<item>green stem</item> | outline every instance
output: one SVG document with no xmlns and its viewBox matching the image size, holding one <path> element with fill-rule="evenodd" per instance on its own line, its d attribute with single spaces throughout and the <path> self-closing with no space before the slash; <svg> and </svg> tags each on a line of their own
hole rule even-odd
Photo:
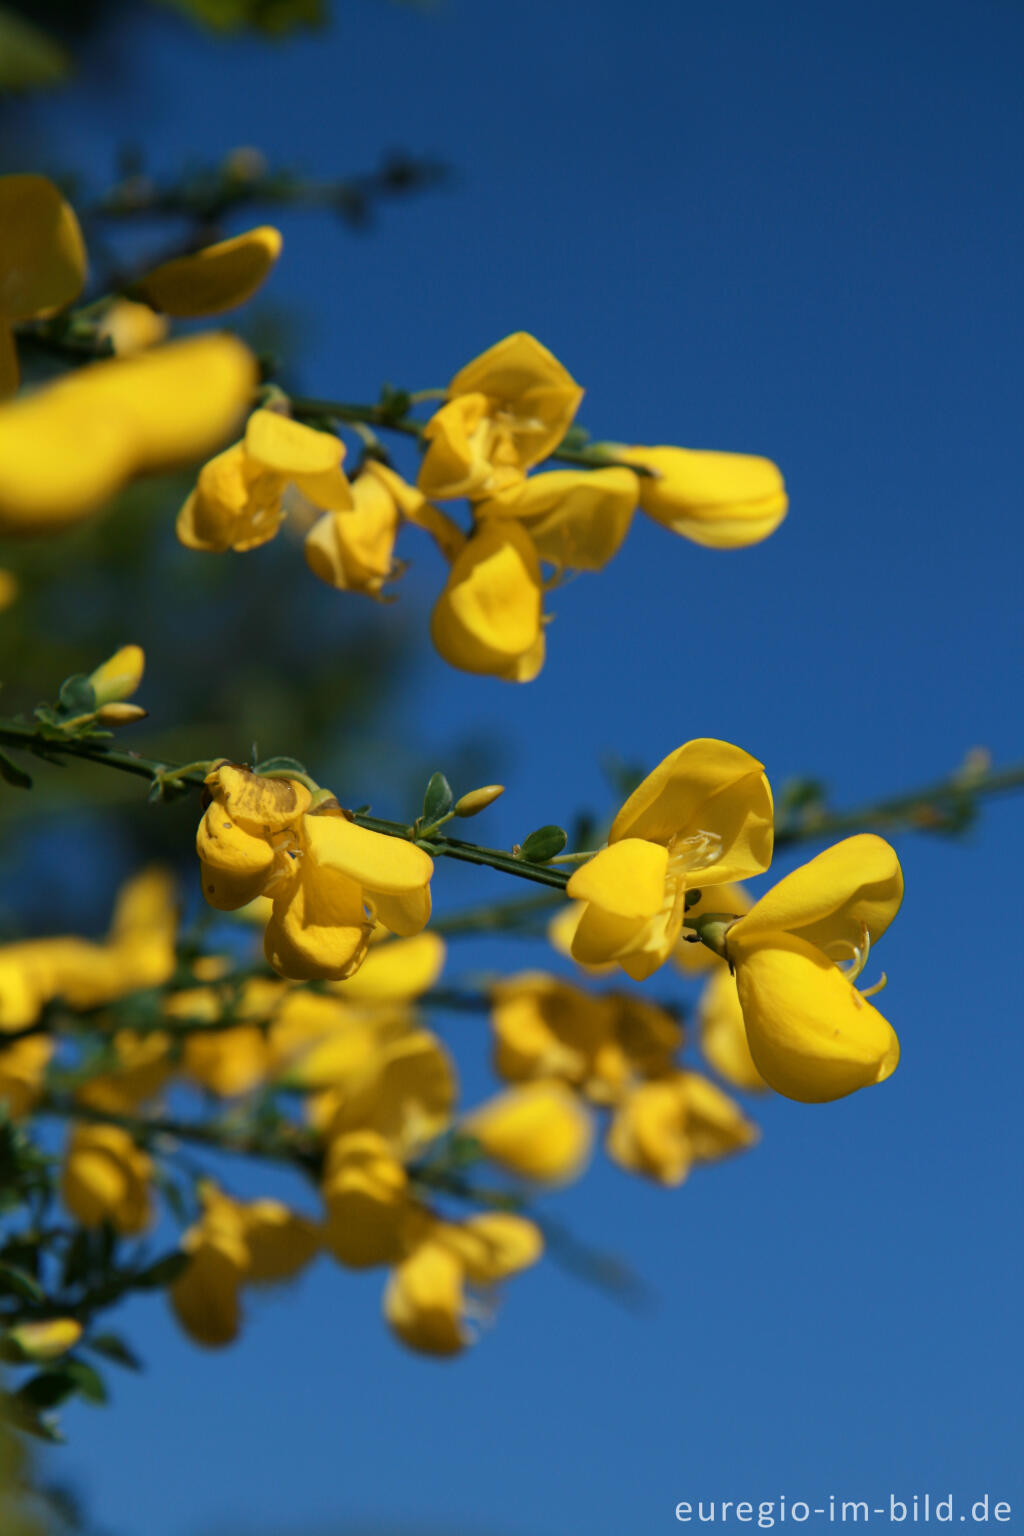
<svg viewBox="0 0 1024 1536">
<path fill-rule="evenodd" d="M 844 812 L 814 806 L 791 817 L 782 817 L 776 822 L 775 850 L 801 841 L 827 839 L 866 830 L 899 829 L 925 831 L 954 830 L 972 806 L 974 798 L 1024 788 L 1024 763 L 1003 769 L 968 775 L 956 773 L 933 785 Z"/>
</svg>

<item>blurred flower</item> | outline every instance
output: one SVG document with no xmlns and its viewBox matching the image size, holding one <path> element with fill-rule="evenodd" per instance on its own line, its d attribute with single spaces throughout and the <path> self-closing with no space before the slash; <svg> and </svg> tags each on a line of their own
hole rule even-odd
<svg viewBox="0 0 1024 1536">
<path fill-rule="evenodd" d="M 629 469 L 612 467 L 592 470 L 560 470 L 532 476 L 494 498 L 476 505 L 475 514 L 482 520 L 490 516 L 516 519 L 529 535 L 538 556 L 561 570 L 599 570 L 617 553 L 629 529 L 638 498 L 638 478 Z"/>
<path fill-rule="evenodd" d="M 753 1061 L 750 1050 L 735 977 L 725 963 L 720 961 L 710 976 L 702 993 L 698 1007 L 700 1044 L 703 1055 L 715 1072 L 735 1088 L 755 1092 L 765 1091 L 768 1087 Z"/>
<path fill-rule="evenodd" d="M 311 528 L 305 539 L 306 560 L 315 575 L 338 590 L 358 591 L 372 597 L 378 597 L 384 584 L 396 575 L 393 551 L 401 520 L 401 512 L 390 482 L 399 477 L 369 459 L 364 468 L 352 484 L 349 510 L 327 510 Z"/>
<path fill-rule="evenodd" d="M 20 1039 L 0 1049 L 0 1110 L 5 1110 L 11 1118 L 21 1118 L 31 1111 L 40 1096 L 47 1067 L 55 1049 L 51 1036 L 40 1034 Z"/>
<path fill-rule="evenodd" d="M 96 327 L 97 338 L 109 340 L 116 357 L 130 357 L 166 340 L 169 330 L 168 321 L 146 304 L 123 298 L 116 298 L 104 312 Z"/>
<path fill-rule="evenodd" d="M 678 1070 L 630 1087 L 616 1111 L 607 1137 L 607 1153 L 623 1167 L 667 1185 L 676 1185 L 684 1181 L 692 1162 L 716 1160 L 754 1144 L 759 1132 L 746 1118 L 738 1105 L 709 1080 L 691 1071 Z"/>
<path fill-rule="evenodd" d="M 150 1157 L 119 1126 L 102 1124 L 79 1124 L 72 1129 L 66 1149 L 61 1182 L 61 1196 L 64 1204 L 75 1219 L 84 1227 L 96 1227 L 108 1222 L 124 1235 L 135 1235 L 150 1225 L 153 1215 L 150 1198 L 153 1167 Z"/>
<path fill-rule="evenodd" d="M 243 304 L 260 288 L 278 259 L 282 244 L 281 232 L 271 226 L 262 226 L 159 265 L 134 284 L 133 292 L 156 310 L 175 317 L 192 318 L 217 314 Z"/>
<path fill-rule="evenodd" d="M 594 1129 L 588 1112 L 575 1095 L 558 1081 L 538 1081 L 511 1088 L 493 1097 L 462 1120 L 460 1129 L 479 1143 L 484 1155 L 512 1172 L 529 1179 L 545 1182 L 564 1182 L 579 1175 L 590 1154 Z"/>
<path fill-rule="evenodd" d="M 86 255 L 81 232 L 75 213 L 51 181 L 35 174 L 0 175 L 0 400 L 16 394 L 19 382 L 19 368 L 12 326 L 17 322 L 49 316 L 71 302 L 81 290 L 86 276 Z"/>
<path fill-rule="evenodd" d="M 467 672 L 497 676 L 510 681 L 531 681 L 543 666 L 545 648 L 542 613 L 543 584 L 537 555 L 530 537 L 516 521 L 492 516 L 484 521 L 455 557 L 444 589 L 434 609 L 430 630 L 436 649 L 448 663 Z"/>
</svg>

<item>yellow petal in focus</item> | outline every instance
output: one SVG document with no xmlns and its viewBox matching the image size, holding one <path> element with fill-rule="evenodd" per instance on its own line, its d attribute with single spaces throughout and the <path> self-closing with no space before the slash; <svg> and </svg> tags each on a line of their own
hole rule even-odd
<svg viewBox="0 0 1024 1536">
<path fill-rule="evenodd" d="M 524 524 L 540 558 L 562 569 L 599 570 L 615 556 L 629 530 L 638 497 L 637 477 L 629 470 L 615 467 L 590 471 L 554 471 L 534 476 L 496 503 L 483 503 L 477 510 L 480 517 L 496 514 L 515 518 Z"/>
<path fill-rule="evenodd" d="M 407 840 L 382 834 L 356 825 L 345 817 L 308 815 L 304 819 L 304 829 L 309 855 L 321 870 L 337 870 L 359 884 L 384 893 L 401 894 L 418 890 L 427 885 L 433 873 L 433 862 L 426 852 Z"/>
<path fill-rule="evenodd" d="M 492 517 L 472 536 L 453 563 L 447 583 L 432 614 L 431 631 L 435 647 L 446 661 L 464 671 L 501 676 L 534 650 L 541 636 L 542 586 L 538 559 L 528 536 L 517 523 Z"/>
<path fill-rule="evenodd" d="M 649 918 L 659 910 L 664 900 L 668 855 L 665 847 L 632 836 L 603 850 L 576 870 L 567 884 L 566 893 L 571 899 L 594 903 L 612 916 L 636 920 Z"/>
<path fill-rule="evenodd" d="M 145 664 L 144 652 L 137 644 L 123 647 L 90 674 L 88 680 L 93 687 L 97 706 L 127 699 L 135 692 L 141 683 Z"/>
<path fill-rule="evenodd" d="M 166 262 L 149 273 L 135 285 L 139 295 L 154 308 L 174 317 L 192 318 L 220 313 L 245 303 L 264 282 L 279 256 L 282 243 L 280 232 L 271 226 L 261 226 L 188 255 Z"/>
<path fill-rule="evenodd" d="M 658 523 L 700 544 L 717 549 L 741 548 L 761 541 L 771 535 L 785 517 L 788 505 L 783 479 L 775 463 L 756 456 L 667 447 L 641 448 L 623 450 L 620 457 L 654 471 L 653 475 L 640 477 L 640 507 Z"/>
<path fill-rule="evenodd" d="M 523 470 L 540 462 L 557 447 L 574 419 L 584 392 L 550 350 L 529 333 L 519 332 L 507 336 L 463 367 L 449 383 L 449 398 L 478 393 L 487 399 L 489 414 L 499 422 L 511 438 L 519 468 Z"/>
<path fill-rule="evenodd" d="M 737 985 L 752 1057 L 763 1079 L 780 1094 L 802 1102 L 828 1102 L 887 1079 L 899 1063 L 899 1041 L 888 1022 L 821 951 L 801 937 L 781 933 L 766 937 L 763 944 L 743 953 L 736 966 Z"/>
</svg>

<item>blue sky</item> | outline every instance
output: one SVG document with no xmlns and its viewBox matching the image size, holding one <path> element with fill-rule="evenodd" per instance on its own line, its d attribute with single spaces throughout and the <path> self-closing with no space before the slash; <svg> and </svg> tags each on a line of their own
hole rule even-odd
<svg viewBox="0 0 1024 1536">
<path fill-rule="evenodd" d="M 449 159 L 460 173 L 447 189 L 385 210 L 375 235 L 355 240 L 321 217 L 291 216 L 271 295 L 308 321 L 301 373 L 308 393 L 365 399 L 384 381 L 433 386 L 504 333 L 527 328 L 548 344 L 588 389 L 579 418 L 599 437 L 766 452 L 784 467 L 792 515 L 765 546 L 728 555 L 700 550 L 641 520 L 614 564 L 557 592 L 545 672 L 520 690 L 453 673 L 428 651 L 425 622 L 441 568 L 421 551 L 403 600 L 422 609 L 423 657 L 380 729 L 379 752 L 410 738 L 437 747 L 493 731 L 510 790 L 485 827 L 499 843 L 588 804 L 608 809 L 602 754 L 651 764 L 691 735 L 721 735 L 760 755 L 776 785 L 793 772 L 821 774 L 846 804 L 939 777 L 980 743 L 1000 762 L 1024 756 L 1020 719 L 1021 62 L 1024 10 L 1015 0 L 673 4 L 666 0 L 522 0 L 513 7 L 453 0 L 425 14 L 370 0 L 347 0 L 328 34 L 282 47 L 201 42 L 168 17 L 133 23 L 137 63 L 116 94 L 84 81 L 57 110 L 81 163 L 100 179 L 123 139 L 146 141 L 163 167 L 246 143 L 319 175 L 366 166 L 393 144 Z M 904 1064 L 885 1087 L 829 1107 L 756 1106 L 765 1134 L 757 1151 L 665 1193 L 602 1166 L 550 1207 L 582 1236 L 627 1254 L 659 1297 L 649 1314 L 631 1315 L 549 1264 L 511 1286 L 498 1325 L 467 1359 L 442 1367 L 401 1354 L 377 1320 L 379 1280 L 317 1267 L 293 1294 L 258 1302 L 242 1344 L 210 1358 L 183 1342 L 158 1301 L 132 1304 L 120 1320 L 150 1362 L 144 1379 L 120 1377 L 111 1410 L 71 1409 L 60 1468 L 80 1482 L 98 1518 L 122 1536 L 212 1536 L 212 1532 L 547 1536 L 667 1532 L 677 1500 L 942 1496 L 1019 1500 L 1020 1043 L 1016 909 L 1024 844 L 1019 801 L 993 803 L 966 846 L 902 840 L 908 899 L 880 954 Z M 445 1025 L 473 1088 L 482 1084 L 480 1025 L 462 1018 Z M 504 890 L 496 876 L 441 873 L 438 906 Z M 487 955 L 515 967 L 538 958 L 522 943 Z M 478 962 L 469 949 L 452 955 L 452 975 Z"/>
</svg>

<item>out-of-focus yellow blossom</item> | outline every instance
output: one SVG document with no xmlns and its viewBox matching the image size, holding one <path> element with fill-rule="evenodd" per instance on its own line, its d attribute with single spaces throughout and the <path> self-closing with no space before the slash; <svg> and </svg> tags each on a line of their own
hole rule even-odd
<svg viewBox="0 0 1024 1536">
<path fill-rule="evenodd" d="M 399 1025 L 392 1028 L 377 1026 L 375 1048 L 360 1059 L 348 1059 L 339 1068 L 333 1100 L 329 1101 L 331 1112 L 325 1123 L 325 1134 L 329 1142 L 352 1131 L 371 1130 L 383 1136 L 394 1151 L 403 1158 L 414 1155 L 448 1128 L 457 1094 L 457 1081 L 452 1057 L 435 1035 L 424 1029 Z"/>
<path fill-rule="evenodd" d="M 447 401 L 424 428 L 427 448 L 418 479 L 419 488 L 431 499 L 449 499 L 464 496 L 480 499 L 506 489 L 521 480 L 527 470 L 548 456 L 561 442 L 579 407 L 583 391 L 548 349 L 527 333 L 518 332 L 503 339 L 464 367 L 449 383 Z"/>
<path fill-rule="evenodd" d="M 174 468 L 203 457 L 224 442 L 250 400 L 256 383 L 256 362 L 246 347 L 232 335 L 208 334 L 172 342 L 129 357 L 93 363 L 0 407 L 0 534 L 43 535 L 58 532 L 95 512 L 134 476 Z"/>
<path fill-rule="evenodd" d="M 64 1355 L 78 1343 L 84 1331 L 83 1326 L 76 1318 L 58 1317 L 37 1321 L 31 1321 L 19 1324 L 7 1331 L 7 1338 L 13 1341 L 28 1359 L 41 1363 L 51 1361 Z"/>
<path fill-rule="evenodd" d="M 681 936 L 686 888 L 728 883 L 764 871 L 771 859 L 773 832 L 772 797 L 761 763 L 736 746 L 712 739 L 696 739 L 675 750 L 642 782 L 619 811 L 609 833 L 608 846 L 577 870 L 566 885 L 569 897 L 588 903 L 572 940 L 572 954 L 586 965 L 616 960 L 635 981 L 645 980 L 669 957 Z"/>
<path fill-rule="evenodd" d="M 710 912 L 739 917 L 749 910 L 753 899 L 741 885 L 727 883 L 709 886 L 686 911 L 686 919 L 688 923 Z M 702 942 L 689 942 L 683 933 L 672 954 L 673 963 L 687 976 L 697 976 L 722 967 L 725 962 Z"/>
<path fill-rule="evenodd" d="M 118 1030 L 111 1041 L 115 1065 L 108 1071 L 91 1075 L 75 1090 L 76 1100 L 92 1108 L 109 1113 L 132 1113 L 139 1105 L 159 1093 L 173 1074 L 172 1042 L 169 1035 L 159 1030 L 142 1033 L 126 1030 Z"/>
<path fill-rule="evenodd" d="M 549 921 L 547 929 L 548 940 L 556 951 L 574 960 L 582 969 L 595 976 L 613 972 L 616 968 L 615 962 L 583 962 L 573 952 L 573 940 L 587 906 L 585 901 L 573 901 L 560 908 Z"/>
<path fill-rule="evenodd" d="M 5 568 L 0 568 L 0 611 L 4 611 L 14 603 L 19 595 L 20 585 L 17 577 L 9 570 Z"/>
<path fill-rule="evenodd" d="M 78 1124 L 72 1131 L 66 1149 L 61 1182 L 61 1197 L 68 1210 L 82 1226 L 94 1227 L 108 1221 L 123 1235 L 133 1235 L 145 1230 L 152 1220 L 150 1193 L 153 1167 L 150 1157 L 118 1126 L 102 1124 Z"/>
<path fill-rule="evenodd" d="M 261 287 L 280 255 L 283 240 L 280 232 L 272 226 L 260 226 L 187 255 L 170 260 L 149 272 L 134 285 L 134 292 L 153 308 L 173 317 L 196 318 L 218 314 L 243 304 Z"/>
<path fill-rule="evenodd" d="M 251 1203 L 236 1202 L 210 1182 L 201 1187 L 202 1213 L 199 1222 L 185 1233 L 181 1244 L 191 1261 L 169 1290 L 171 1305 L 181 1325 L 194 1341 L 207 1347 L 221 1347 L 237 1337 L 241 1321 L 240 1291 L 243 1284 L 275 1284 L 291 1279 L 320 1251 L 320 1233 L 315 1224 L 274 1199 L 259 1199 Z"/>
<path fill-rule="evenodd" d="M 599 570 L 616 555 L 629 529 L 638 499 L 638 478 L 629 469 L 612 467 L 592 471 L 564 470 L 545 473 L 527 479 L 496 498 L 479 504 L 475 509 L 478 517 L 496 516 L 515 519 L 524 526 L 539 557 L 564 570 Z"/>
<path fill-rule="evenodd" d="M 140 686 L 145 666 L 145 654 L 140 646 L 132 644 L 123 647 L 90 674 L 88 680 L 93 689 L 97 706 L 128 699 Z"/>
<path fill-rule="evenodd" d="M 750 1050 L 735 978 L 725 963 L 720 963 L 709 977 L 700 999 L 698 1009 L 700 1047 L 705 1059 L 717 1074 L 735 1088 L 753 1092 L 765 1091 L 768 1087 L 753 1061 Z"/>
<path fill-rule="evenodd" d="M 709 1080 L 696 1073 L 681 1070 L 631 1086 L 616 1111 L 607 1136 L 607 1152 L 620 1166 L 670 1186 L 682 1183 L 694 1162 L 716 1160 L 752 1145 L 757 1140 L 758 1130 L 747 1120 L 739 1106 Z"/>
<path fill-rule="evenodd" d="M 545 646 L 542 613 L 543 584 L 537 553 L 529 536 L 516 521 L 495 516 L 484 521 L 454 559 L 448 579 L 432 614 L 431 633 L 435 648 L 448 663 L 467 672 L 497 676 L 510 681 L 531 681 L 543 666 Z"/>
<path fill-rule="evenodd" d="M 168 321 L 146 304 L 119 297 L 104 312 L 96 328 L 97 337 L 109 340 L 116 357 L 128 357 L 163 342 L 169 333 Z"/>
<path fill-rule="evenodd" d="M 177 915 L 172 882 L 164 870 L 150 869 L 128 881 L 120 890 L 106 942 L 93 942 L 73 936 L 29 940 L 0 947 L 0 1031 L 14 1031 L 34 1023 L 47 1002 L 61 996 L 74 1008 L 94 1008 L 136 990 L 159 986 L 169 979 L 174 970 Z"/>
<path fill-rule="evenodd" d="M 534 1223 L 512 1213 L 484 1212 L 458 1224 L 430 1221 L 424 1224 L 423 1236 L 392 1273 L 385 1295 L 384 1307 L 386 1318 L 399 1339 L 413 1350 L 437 1356 L 454 1355 L 473 1342 L 474 1336 L 467 1324 L 477 1310 L 464 1294 L 467 1281 L 473 1287 L 487 1288 L 536 1262 L 543 1251 L 543 1238 Z"/>
<path fill-rule="evenodd" d="M 249 417 L 244 438 L 208 462 L 200 472 L 196 486 L 180 510 L 176 525 L 178 539 L 189 548 L 211 552 L 246 551 L 264 544 L 275 536 L 284 518 L 284 493 L 291 483 L 318 508 L 350 511 L 353 507 L 352 487 L 340 467 L 346 448 L 334 434 L 316 430 L 275 411 L 261 407 Z"/>
<path fill-rule="evenodd" d="M 315 575 L 336 589 L 361 592 L 372 597 L 378 597 L 383 586 L 397 574 L 393 553 L 401 519 L 400 507 L 390 483 L 398 477 L 384 466 L 369 459 L 351 486 L 351 504 L 347 510 L 328 510 L 317 520 L 306 536 L 304 548 L 307 563 Z"/>
<path fill-rule="evenodd" d="M 329 1145 L 323 1184 L 325 1208 L 324 1243 L 333 1255 L 348 1268 L 364 1268 L 395 1262 L 401 1257 L 414 1207 L 406 1171 L 384 1136 L 374 1130 L 358 1130 L 336 1137 Z"/>
<path fill-rule="evenodd" d="M 0 1106 L 14 1119 L 25 1115 L 33 1108 L 41 1093 L 46 1069 L 54 1051 L 54 1042 L 49 1036 L 40 1034 L 17 1040 L 0 1050 Z"/>
<path fill-rule="evenodd" d="M 446 956 L 446 947 L 442 936 L 428 931 L 405 939 L 390 939 L 380 943 L 372 942 L 362 965 L 356 974 L 344 981 L 328 984 L 329 990 L 342 999 L 351 1002 L 402 1002 L 413 1001 L 436 984 L 443 970 Z"/>
<path fill-rule="evenodd" d="M 182 1070 L 187 1077 L 220 1097 L 231 1098 L 250 1092 L 266 1079 L 269 1062 L 267 1042 L 261 1030 L 252 1026 L 240 1026 L 236 1028 L 192 1032 L 186 1038 L 182 1053 Z M 179 994 L 176 1002 L 188 994 Z"/>
<path fill-rule="evenodd" d="M 840 842 L 784 878 L 727 931 L 727 955 L 734 968 L 752 1058 L 764 1080 L 783 1095 L 804 1102 L 827 1102 L 888 1078 L 899 1063 L 899 1042 L 889 1023 L 852 984 L 866 961 L 870 945 L 885 932 L 903 901 L 903 876 L 894 849 L 874 834 L 861 834 Z"/>
<path fill-rule="evenodd" d="M 504 1090 L 462 1120 L 462 1130 L 477 1141 L 488 1158 L 521 1177 L 544 1182 L 564 1182 L 578 1176 L 589 1157 L 593 1138 L 593 1124 L 588 1111 L 562 1082 L 540 1080 Z"/>
<path fill-rule="evenodd" d="M 772 461 L 757 456 L 667 447 L 636 447 L 617 451 L 617 456 L 654 472 L 639 479 L 640 508 L 660 524 L 700 544 L 717 549 L 739 548 L 767 539 L 785 517 L 788 505 L 782 474 Z"/>
<path fill-rule="evenodd" d="M 18 361 L 12 327 L 15 323 L 52 314 L 71 302 L 80 292 L 86 276 L 86 255 L 80 227 L 74 212 L 51 181 L 35 174 L 0 175 L 0 400 L 16 393 L 19 381 Z"/>
</svg>

